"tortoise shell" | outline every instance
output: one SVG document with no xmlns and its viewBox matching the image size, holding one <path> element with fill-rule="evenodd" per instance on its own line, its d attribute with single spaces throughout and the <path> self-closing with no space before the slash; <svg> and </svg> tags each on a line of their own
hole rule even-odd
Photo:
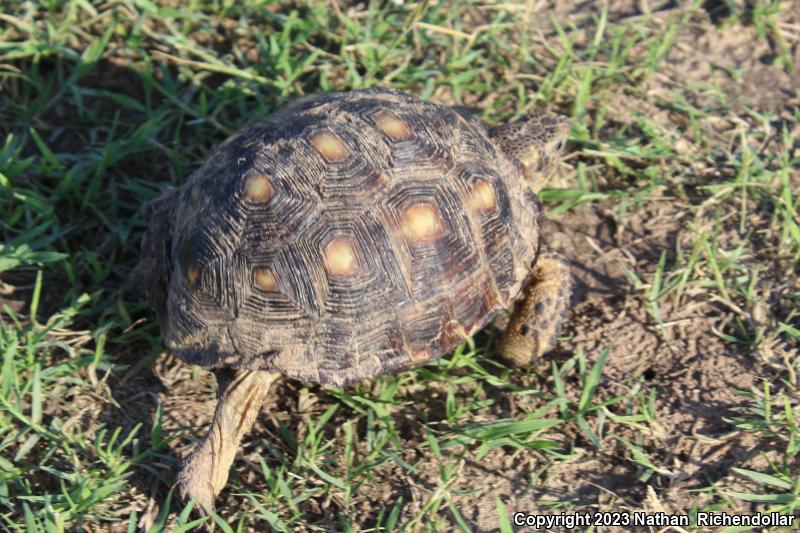
<svg viewBox="0 0 800 533">
<path fill-rule="evenodd" d="M 181 359 L 204 366 L 277 370 L 291 377 L 334 386 L 413 366 L 447 353 L 512 304 L 538 255 L 541 204 L 526 182 L 526 168 L 495 143 L 481 120 L 453 108 L 421 101 L 394 90 L 371 89 L 303 98 L 222 143 L 182 187 L 167 192 L 146 210 L 151 225 L 143 243 L 144 285 L 155 304 L 166 345 Z"/>
</svg>

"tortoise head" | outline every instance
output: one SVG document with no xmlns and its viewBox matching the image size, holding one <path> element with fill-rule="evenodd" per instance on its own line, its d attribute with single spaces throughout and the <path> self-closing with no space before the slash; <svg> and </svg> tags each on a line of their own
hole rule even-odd
<svg viewBox="0 0 800 533">
<path fill-rule="evenodd" d="M 490 129 L 489 134 L 494 143 L 506 154 L 522 163 L 526 170 L 526 175 L 531 179 L 547 177 L 554 173 L 559 162 L 570 132 L 570 122 L 568 118 L 559 115 L 536 112 L 527 115 L 518 121 L 498 126 Z"/>
</svg>

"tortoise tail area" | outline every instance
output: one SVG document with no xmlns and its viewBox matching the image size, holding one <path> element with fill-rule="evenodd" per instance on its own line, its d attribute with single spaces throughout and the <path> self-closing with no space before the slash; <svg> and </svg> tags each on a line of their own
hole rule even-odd
<svg viewBox="0 0 800 533">
<path fill-rule="evenodd" d="M 161 196 L 145 205 L 144 214 L 148 228 L 142 238 L 140 252 L 140 260 L 126 282 L 126 292 L 135 297 L 145 297 L 150 301 L 157 314 L 160 330 L 163 334 L 168 319 L 166 305 L 167 301 L 169 278 L 172 269 L 171 260 L 171 252 L 172 242 L 171 229 L 174 224 L 178 190 L 174 188 L 168 188 Z"/>
</svg>

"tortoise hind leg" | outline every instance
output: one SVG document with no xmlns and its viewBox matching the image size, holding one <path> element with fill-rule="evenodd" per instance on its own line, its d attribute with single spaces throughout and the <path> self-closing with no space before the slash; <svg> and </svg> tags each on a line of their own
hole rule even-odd
<svg viewBox="0 0 800 533">
<path fill-rule="evenodd" d="M 507 326 L 496 346 L 496 351 L 501 358 L 514 366 L 526 366 L 552 348 L 555 343 L 555 337 L 560 331 L 568 305 L 571 291 L 571 278 L 568 264 L 561 255 L 543 248 L 532 270 L 531 276 L 518 297 Z"/>
<path fill-rule="evenodd" d="M 242 438 L 252 428 L 271 384 L 279 375 L 278 373 L 254 370 L 237 370 L 231 379 L 226 379 L 218 372 L 219 398 L 208 434 L 184 460 L 176 483 L 180 496 L 187 502 L 194 497 L 203 512 L 212 510 L 215 497 L 224 487 L 227 481 L 230 468 Z"/>
</svg>

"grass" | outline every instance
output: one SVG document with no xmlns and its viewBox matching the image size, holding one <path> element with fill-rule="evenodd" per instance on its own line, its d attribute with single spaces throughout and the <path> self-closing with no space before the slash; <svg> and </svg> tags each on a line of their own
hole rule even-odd
<svg viewBox="0 0 800 533">
<path fill-rule="evenodd" d="M 641 373 L 619 377 L 610 345 L 584 346 L 576 318 L 560 352 L 529 371 L 508 370 L 493 358 L 490 330 L 440 360 L 410 372 L 331 391 L 295 383 L 284 384 L 240 456 L 213 520 L 224 532 L 270 527 L 275 530 L 407 531 L 472 530 L 479 526 L 511 531 L 513 512 L 659 508 L 673 500 L 671 512 L 775 510 L 796 515 L 800 506 L 800 384 L 800 294 L 797 283 L 800 237 L 799 112 L 788 103 L 735 92 L 756 82 L 723 55 L 702 59 L 716 75 L 700 79 L 685 42 L 695 31 L 718 37 L 747 33 L 752 47 L 771 51 L 769 76 L 788 80 L 796 68 L 797 20 L 785 1 L 692 3 L 683 9 L 664 9 L 661 2 L 643 2 L 651 11 L 634 16 L 599 5 L 595 12 L 533 11 L 533 3 L 508 4 L 371 2 L 352 7 L 340 2 L 99 2 L 5 2 L 0 20 L 0 347 L 0 525 L 11 531 L 189 530 L 198 524 L 171 494 L 174 469 L 207 418 L 214 387 L 207 374 L 166 357 L 148 306 L 124 292 L 144 226 L 140 207 L 166 186 L 180 184 L 214 146 L 239 127 L 304 93 L 387 85 L 436 101 L 473 107 L 489 122 L 515 118 L 532 109 L 553 109 L 574 119 L 567 173 L 540 191 L 551 217 L 566 219 L 597 208 L 609 214 L 621 235 L 637 233 L 636 221 L 665 206 L 680 226 L 666 246 L 653 246 L 629 261 L 619 297 L 646 310 L 640 320 L 678 354 L 683 341 L 672 333 L 684 307 L 710 318 L 702 337 L 747 362 L 757 386 L 737 391 L 719 414 L 726 430 L 685 436 L 699 447 L 709 440 L 730 453 L 715 472 L 684 473 L 683 465 L 708 459 L 670 451 L 675 429 L 664 421 L 673 390 Z M 618 464 L 631 481 L 627 490 L 605 488 L 592 504 L 576 493 L 555 490 L 558 470 L 595 459 L 600 481 Z M 503 472 L 515 481 L 495 490 L 476 481 Z"/>
</svg>

